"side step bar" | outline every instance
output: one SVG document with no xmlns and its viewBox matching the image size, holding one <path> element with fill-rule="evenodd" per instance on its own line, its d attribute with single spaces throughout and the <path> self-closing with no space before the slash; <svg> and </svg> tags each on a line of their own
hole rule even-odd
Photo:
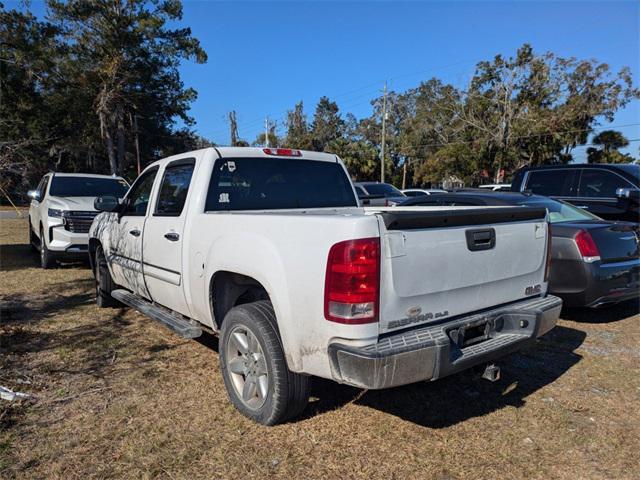
<svg viewBox="0 0 640 480">
<path fill-rule="evenodd" d="M 123 289 L 118 289 L 111 292 L 112 297 L 151 318 L 159 322 L 176 333 L 181 337 L 186 339 L 190 339 L 198 337 L 203 333 L 200 327 L 181 316 L 163 307 L 156 305 L 141 297 Z"/>
</svg>

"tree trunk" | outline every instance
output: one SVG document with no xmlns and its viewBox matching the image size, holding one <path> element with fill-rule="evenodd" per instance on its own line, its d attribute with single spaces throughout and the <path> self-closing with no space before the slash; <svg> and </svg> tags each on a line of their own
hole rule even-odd
<svg viewBox="0 0 640 480">
<path fill-rule="evenodd" d="M 117 114 L 117 130 L 116 134 L 117 144 L 117 165 L 118 169 L 117 174 L 121 175 L 125 165 L 125 128 L 124 124 L 122 107 L 118 107 Z"/>
<path fill-rule="evenodd" d="M 402 186 L 403 191 L 406 187 L 406 183 L 407 167 L 407 160 L 406 157 L 403 163 L 403 169 Z"/>
<path fill-rule="evenodd" d="M 109 161 L 110 169 L 112 175 L 116 175 L 118 168 L 116 156 L 114 151 L 114 147 L 113 140 L 109 126 L 105 113 L 100 111 L 99 115 L 102 133 L 105 140 L 105 144 Z"/>
</svg>

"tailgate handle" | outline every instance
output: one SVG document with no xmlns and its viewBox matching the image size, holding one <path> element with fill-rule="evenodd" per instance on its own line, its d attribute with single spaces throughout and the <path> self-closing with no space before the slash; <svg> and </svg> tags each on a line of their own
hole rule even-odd
<svg viewBox="0 0 640 480">
<path fill-rule="evenodd" d="M 470 229 L 465 231 L 468 249 L 472 251 L 488 250 L 494 248 L 496 242 L 495 233 L 495 229 L 492 228 L 488 229 Z"/>
</svg>

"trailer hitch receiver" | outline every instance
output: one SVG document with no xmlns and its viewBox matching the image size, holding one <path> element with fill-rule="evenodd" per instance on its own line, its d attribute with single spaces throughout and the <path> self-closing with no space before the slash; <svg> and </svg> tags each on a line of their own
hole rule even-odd
<svg viewBox="0 0 640 480">
<path fill-rule="evenodd" d="M 497 382 L 500 378 L 500 368 L 494 364 L 487 364 L 484 371 L 482 375 L 482 378 L 488 380 L 492 382 Z"/>
</svg>

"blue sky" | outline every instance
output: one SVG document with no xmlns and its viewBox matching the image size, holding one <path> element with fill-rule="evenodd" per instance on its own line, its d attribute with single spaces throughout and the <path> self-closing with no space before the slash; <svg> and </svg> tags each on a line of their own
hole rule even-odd
<svg viewBox="0 0 640 480">
<path fill-rule="evenodd" d="M 324 94 L 337 101 L 343 113 L 349 111 L 360 117 L 370 114 L 370 100 L 378 94 L 386 78 L 391 89 L 403 90 L 433 76 L 462 87 L 472 75 L 475 63 L 498 54 L 512 55 L 523 42 L 531 43 L 537 52 L 552 51 L 558 55 L 597 59 L 607 63 L 615 70 L 628 65 L 632 70 L 636 85 L 640 85 L 640 2 L 589 1 L 553 2 L 457 2 L 249 2 L 185 1 L 182 26 L 189 26 L 210 57 L 206 65 L 186 63 L 180 68 L 185 85 L 196 88 L 199 95 L 191 110 L 198 132 L 220 144 L 229 143 L 226 112 L 237 110 L 240 136 L 251 142 L 263 129 L 265 115 L 282 122 L 286 111 L 300 100 L 304 100 L 306 113 L 311 117 L 316 101 Z M 640 103 L 635 102 L 616 115 L 613 126 L 640 123 Z M 630 139 L 640 139 L 640 125 L 618 128 Z M 638 157 L 639 141 L 630 145 L 631 153 Z M 42 4 L 33 3 L 33 9 L 42 12 Z M 578 162 L 585 157 L 579 150 L 576 154 Z"/>
</svg>

